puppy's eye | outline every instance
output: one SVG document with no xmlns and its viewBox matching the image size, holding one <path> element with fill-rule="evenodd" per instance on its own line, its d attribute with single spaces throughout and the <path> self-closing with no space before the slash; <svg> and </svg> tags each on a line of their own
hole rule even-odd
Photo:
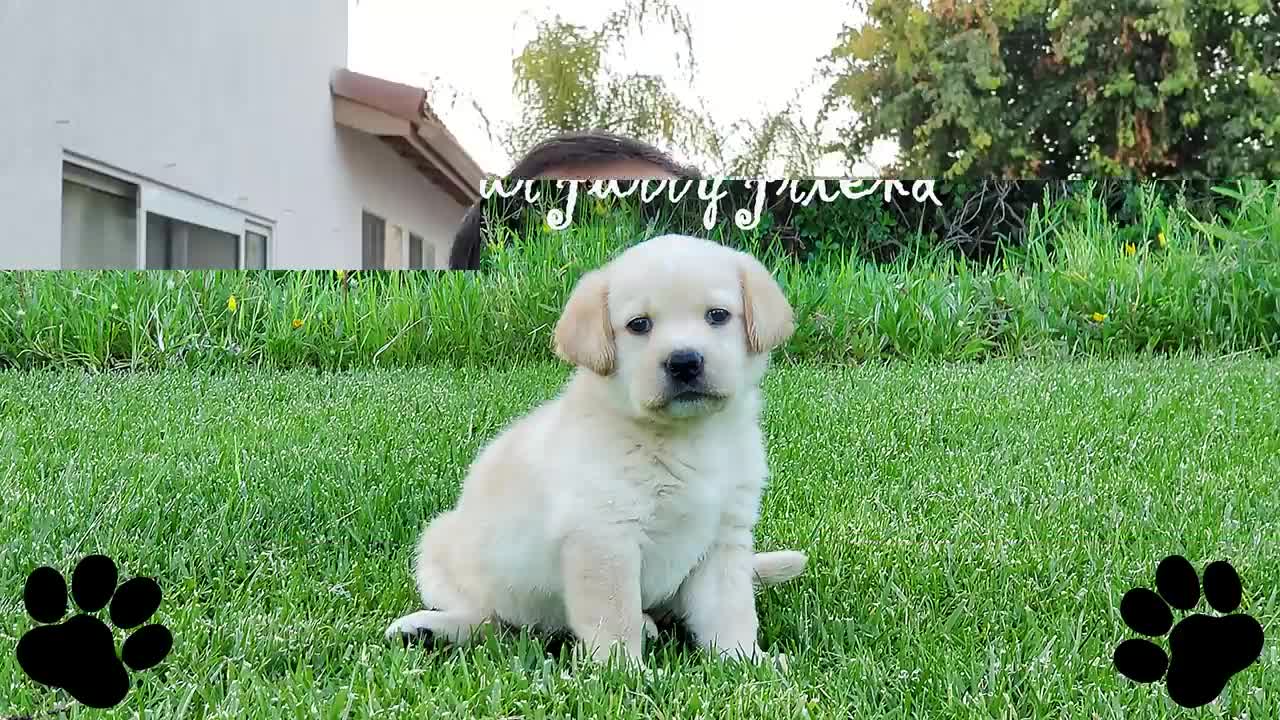
<svg viewBox="0 0 1280 720">
<path fill-rule="evenodd" d="M 730 312 L 722 308 L 713 308 L 707 312 L 706 317 L 707 321 L 712 325 L 722 325 L 726 323 L 730 320 L 731 316 Z"/>
<path fill-rule="evenodd" d="M 634 334 L 639 335 L 647 334 L 652 327 L 652 322 L 648 317 L 641 316 L 631 319 L 626 325 L 627 329 Z"/>
</svg>

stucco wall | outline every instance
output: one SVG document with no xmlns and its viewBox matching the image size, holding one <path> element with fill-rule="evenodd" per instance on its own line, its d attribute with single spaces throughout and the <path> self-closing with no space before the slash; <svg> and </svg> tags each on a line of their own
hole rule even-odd
<svg viewBox="0 0 1280 720">
<path fill-rule="evenodd" d="M 420 236 L 434 247 L 436 267 L 447 267 L 453 236 L 465 213 L 465 208 L 439 189 L 382 141 L 354 130 L 339 128 L 338 145 L 344 171 L 341 176 L 347 189 L 344 217 L 352 218 L 356 252 L 353 262 L 359 262 L 360 213 L 365 209 Z"/>
</svg>

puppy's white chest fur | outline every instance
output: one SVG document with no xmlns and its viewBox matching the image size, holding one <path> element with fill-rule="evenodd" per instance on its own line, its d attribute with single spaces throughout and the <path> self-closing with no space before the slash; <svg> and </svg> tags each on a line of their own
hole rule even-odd
<svg viewBox="0 0 1280 720">
<path fill-rule="evenodd" d="M 714 543 L 732 483 L 733 467 L 726 447 L 700 448 L 697 453 L 679 441 L 640 446 L 627 456 L 629 461 L 622 475 L 624 482 L 633 483 L 636 490 L 632 503 L 638 517 L 637 530 L 642 557 L 641 596 L 644 607 L 652 607 L 670 597 Z"/>
</svg>

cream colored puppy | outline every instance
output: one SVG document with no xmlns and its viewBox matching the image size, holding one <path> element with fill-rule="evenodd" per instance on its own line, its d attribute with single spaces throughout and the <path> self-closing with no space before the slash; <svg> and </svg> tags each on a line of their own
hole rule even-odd
<svg viewBox="0 0 1280 720">
<path fill-rule="evenodd" d="M 415 559 L 416 582 L 426 609 L 392 622 L 386 636 L 428 634 L 461 643 L 486 621 L 572 632 L 589 658 L 603 660 L 616 649 L 638 662 L 653 613 L 681 617 L 699 645 L 727 655 L 761 658 L 753 585 L 781 583 L 802 573 L 807 557 L 799 552 L 753 553 L 753 533 L 768 472 L 760 423 L 762 382 L 771 352 L 793 333 L 793 310 L 766 268 L 751 256 L 702 239 L 668 234 L 634 246 L 602 268 L 586 274 L 573 291 L 554 332 L 556 355 L 579 367 L 559 396 L 511 425 L 482 451 L 466 476 L 456 508 L 435 518 L 422 533 Z"/>
</svg>

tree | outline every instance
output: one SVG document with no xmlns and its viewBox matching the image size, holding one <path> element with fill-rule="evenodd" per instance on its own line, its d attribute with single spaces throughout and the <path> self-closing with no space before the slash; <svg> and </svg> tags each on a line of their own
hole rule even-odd
<svg viewBox="0 0 1280 720">
<path fill-rule="evenodd" d="M 597 28 L 570 23 L 559 16 L 537 20 L 533 39 L 513 57 L 513 94 L 519 105 L 516 123 L 491 123 L 482 107 L 438 78 L 429 86 L 431 102 L 444 106 L 469 105 L 489 135 L 512 157 L 518 157 L 545 138 L 564 131 L 607 130 L 673 150 L 694 162 L 705 172 L 739 175 L 761 175 L 771 162 L 780 162 L 788 173 L 810 174 L 821 154 L 815 128 L 799 116 L 796 100 L 760 119 L 742 119 L 724 126 L 714 120 L 699 101 L 684 101 L 660 74 L 633 72 L 619 66 L 618 59 L 625 60 L 628 44 L 641 34 L 650 40 L 657 31 L 673 33 L 679 49 L 674 59 L 677 81 L 691 84 L 696 72 L 692 32 L 687 15 L 666 0 L 626 0 L 621 8 L 609 14 Z"/>
<path fill-rule="evenodd" d="M 818 163 L 826 152 L 826 146 L 820 141 L 821 129 L 816 120 L 805 121 L 800 105 L 802 93 L 798 92 L 796 96 L 782 108 L 757 119 L 741 119 L 730 126 L 723 144 L 729 148 L 718 165 L 720 174 L 731 177 L 770 176 L 770 165 L 778 164 L 786 177 L 813 175 Z"/>
<path fill-rule="evenodd" d="M 616 50 L 624 54 L 631 33 L 665 25 L 675 34 L 685 50 L 675 57 L 676 67 L 691 80 L 696 69 L 692 51 L 692 34 L 685 14 L 661 0 L 649 2 L 628 3 L 608 16 L 599 28 L 591 29 L 564 21 L 559 15 L 538 22 L 535 37 L 513 58 L 514 94 L 521 106 L 521 122 L 508 127 L 501 138 L 506 151 L 516 158 L 545 137 L 561 132 L 600 129 L 681 148 L 691 154 L 719 157 L 721 141 L 705 111 L 682 101 L 659 75 L 619 71 L 609 63 L 609 53 Z"/>
<path fill-rule="evenodd" d="M 864 155 L 879 137 L 899 142 L 899 174 L 946 178 L 994 176 L 1065 178 L 1077 174 L 1123 177 L 1272 177 L 1280 175 L 1280 29 L 1272 0 L 861 0 L 866 20 L 860 28 L 846 27 L 826 63 L 832 80 L 824 112 L 847 107 L 856 118 L 841 130 L 839 149 L 852 158 Z"/>
</svg>

